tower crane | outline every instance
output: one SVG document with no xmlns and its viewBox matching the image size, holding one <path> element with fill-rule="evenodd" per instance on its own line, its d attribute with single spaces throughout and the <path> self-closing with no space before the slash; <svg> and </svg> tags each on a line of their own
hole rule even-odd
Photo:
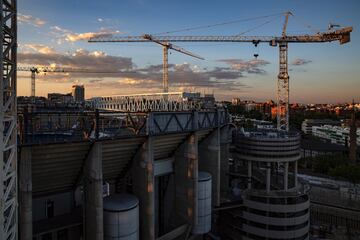
<svg viewBox="0 0 360 240">
<path fill-rule="evenodd" d="M 203 60 L 205 59 L 202 57 L 192 53 L 180 47 L 170 43 L 167 41 L 160 41 L 148 34 L 144 34 L 143 38 L 163 46 L 163 92 L 167 93 L 169 88 L 168 69 L 168 50 L 171 49 L 189 56 Z"/>
<path fill-rule="evenodd" d="M 43 73 L 101 73 L 106 74 L 125 73 L 132 73 L 134 72 L 126 71 L 101 71 L 88 69 L 70 68 L 61 68 L 48 66 L 39 67 L 23 66 L 19 66 L 18 68 L 17 66 L 17 71 L 22 71 L 31 72 L 31 96 L 35 98 L 35 90 L 36 74 Z"/>
<path fill-rule="evenodd" d="M 352 27 L 347 27 L 334 29 L 332 28 L 325 32 L 318 32 L 313 35 L 287 35 L 286 30 L 291 12 L 287 12 L 285 15 L 285 22 L 284 22 L 281 36 L 245 36 L 241 35 L 225 36 L 220 35 L 206 36 L 153 36 L 148 34 L 139 36 L 127 36 L 95 37 L 90 39 L 89 42 L 148 42 L 152 41 L 163 42 L 229 42 L 254 43 L 252 44 L 256 45 L 260 43 L 269 43 L 270 46 L 274 47 L 279 46 L 279 70 L 277 86 L 277 129 L 282 130 L 289 131 L 289 85 L 288 62 L 288 43 L 320 43 L 338 41 L 342 44 L 344 44 L 350 41 L 350 34 L 352 31 Z"/>
</svg>

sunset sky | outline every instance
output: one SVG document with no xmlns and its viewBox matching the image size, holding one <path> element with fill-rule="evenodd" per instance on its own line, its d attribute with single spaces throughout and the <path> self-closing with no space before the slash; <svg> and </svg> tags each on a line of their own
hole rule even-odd
<svg viewBox="0 0 360 240">
<path fill-rule="evenodd" d="M 281 13 L 290 10 L 295 15 L 289 19 L 288 34 L 313 34 L 318 31 L 327 31 L 329 22 L 354 28 L 350 43 L 340 46 L 338 42 L 318 44 L 289 44 L 290 94 L 291 102 L 309 103 L 314 102 L 343 102 L 353 100 L 360 101 L 360 35 L 358 31 L 360 22 L 360 0 L 297 1 L 293 0 L 224 1 L 195 1 L 105 0 L 101 1 L 89 0 L 19 0 L 18 5 L 18 66 L 27 66 L 54 65 L 58 67 L 67 67 L 105 71 L 114 71 L 129 70 L 134 73 L 122 74 L 41 74 L 37 76 L 36 95 L 46 96 L 48 92 L 69 92 L 74 83 L 84 84 L 86 89 L 86 97 L 100 96 L 118 94 L 161 92 L 162 76 L 162 48 L 154 43 L 87 43 L 88 38 L 99 34 L 120 35 L 120 36 L 163 33 L 169 35 L 235 35 L 268 36 L 280 35 L 284 18 Z M 233 97 L 239 97 L 243 99 L 262 100 L 275 99 L 278 67 L 278 49 L 261 43 L 256 49 L 252 44 L 242 43 L 175 43 L 178 45 L 205 58 L 205 60 L 198 60 L 174 51 L 169 55 L 170 73 L 170 91 L 191 91 L 214 92 L 218 100 L 229 100 Z M 30 72 L 18 72 L 18 96 L 30 95 Z M 234 22 L 211 27 L 201 27 L 224 22 Z M 246 21 L 236 21 L 260 16 L 264 17 Z M 254 59 L 254 53 L 260 54 L 258 58 Z M 183 29 L 198 28 L 193 30 Z"/>
</svg>

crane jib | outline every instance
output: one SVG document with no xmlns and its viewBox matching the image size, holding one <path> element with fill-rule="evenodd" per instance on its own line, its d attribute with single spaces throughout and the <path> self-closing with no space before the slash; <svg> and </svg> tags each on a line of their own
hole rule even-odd
<svg viewBox="0 0 360 240">
<path fill-rule="evenodd" d="M 274 36 L 244 36 L 240 35 L 226 36 L 158 36 L 146 35 L 146 37 L 142 36 L 135 36 L 121 37 L 123 36 L 101 37 L 101 36 L 89 39 L 89 42 L 155 42 L 153 41 L 162 42 L 247 42 L 251 43 L 256 42 L 278 43 L 283 42 L 304 43 L 308 42 L 311 43 L 322 42 L 335 41 L 339 40 L 341 44 L 345 43 L 350 41 L 350 34 L 352 31 L 352 27 L 346 27 L 338 30 L 319 33 L 312 35 L 298 35 Z"/>
</svg>

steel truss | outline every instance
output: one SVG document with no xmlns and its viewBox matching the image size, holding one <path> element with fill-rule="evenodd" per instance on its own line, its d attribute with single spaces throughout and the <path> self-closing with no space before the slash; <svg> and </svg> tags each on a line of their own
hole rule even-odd
<svg viewBox="0 0 360 240">
<path fill-rule="evenodd" d="M 289 131 L 289 85 L 288 62 L 288 46 L 287 42 L 279 43 L 279 68 L 278 81 L 277 92 L 278 90 L 277 97 L 277 126 L 278 130 L 282 130 Z"/>
<path fill-rule="evenodd" d="M 16 0 L 0 0 L 1 4 L 1 14 L 0 19 L 2 28 L 1 35 L 1 79 L 0 83 L 1 93 L 0 100 L 1 102 L 0 127 L 1 150 L 0 169 L 0 239 L 4 240 L 17 239 L 18 224 L 17 201 L 17 132 L 16 91 L 16 65 L 17 35 Z"/>
<path fill-rule="evenodd" d="M 187 97 L 187 93 L 179 92 L 170 92 L 168 93 L 140 94 L 132 95 L 121 95 L 117 96 L 101 97 L 93 99 L 93 106 L 98 109 L 109 110 L 114 110 L 126 112 L 136 112 L 159 111 L 186 111 L 200 109 L 202 105 L 200 101 L 196 98 L 192 99 Z"/>
<path fill-rule="evenodd" d="M 33 145 L 60 142 L 92 141 L 96 139 L 111 139 L 134 136 L 157 135 L 190 132 L 209 129 L 223 126 L 229 123 L 229 115 L 225 108 L 212 109 L 196 111 L 177 111 L 151 112 L 145 113 L 110 111 L 93 111 L 79 112 L 75 110 L 71 112 L 59 111 L 19 112 L 19 144 L 26 145 Z"/>
</svg>

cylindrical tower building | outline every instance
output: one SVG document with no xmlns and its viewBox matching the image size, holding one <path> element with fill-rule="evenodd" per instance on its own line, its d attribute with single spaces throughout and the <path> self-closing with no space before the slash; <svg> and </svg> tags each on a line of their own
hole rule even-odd
<svg viewBox="0 0 360 240">
<path fill-rule="evenodd" d="M 251 131 L 239 133 L 234 138 L 235 148 L 234 158 L 237 166 L 235 170 L 240 176 L 244 176 L 247 181 L 243 181 L 243 190 L 242 197 L 244 206 L 241 218 L 241 233 L 245 239 L 308 239 L 309 225 L 309 206 L 308 187 L 299 184 L 297 180 L 298 162 L 300 158 L 300 134 L 293 132 L 271 131 Z"/>
</svg>

